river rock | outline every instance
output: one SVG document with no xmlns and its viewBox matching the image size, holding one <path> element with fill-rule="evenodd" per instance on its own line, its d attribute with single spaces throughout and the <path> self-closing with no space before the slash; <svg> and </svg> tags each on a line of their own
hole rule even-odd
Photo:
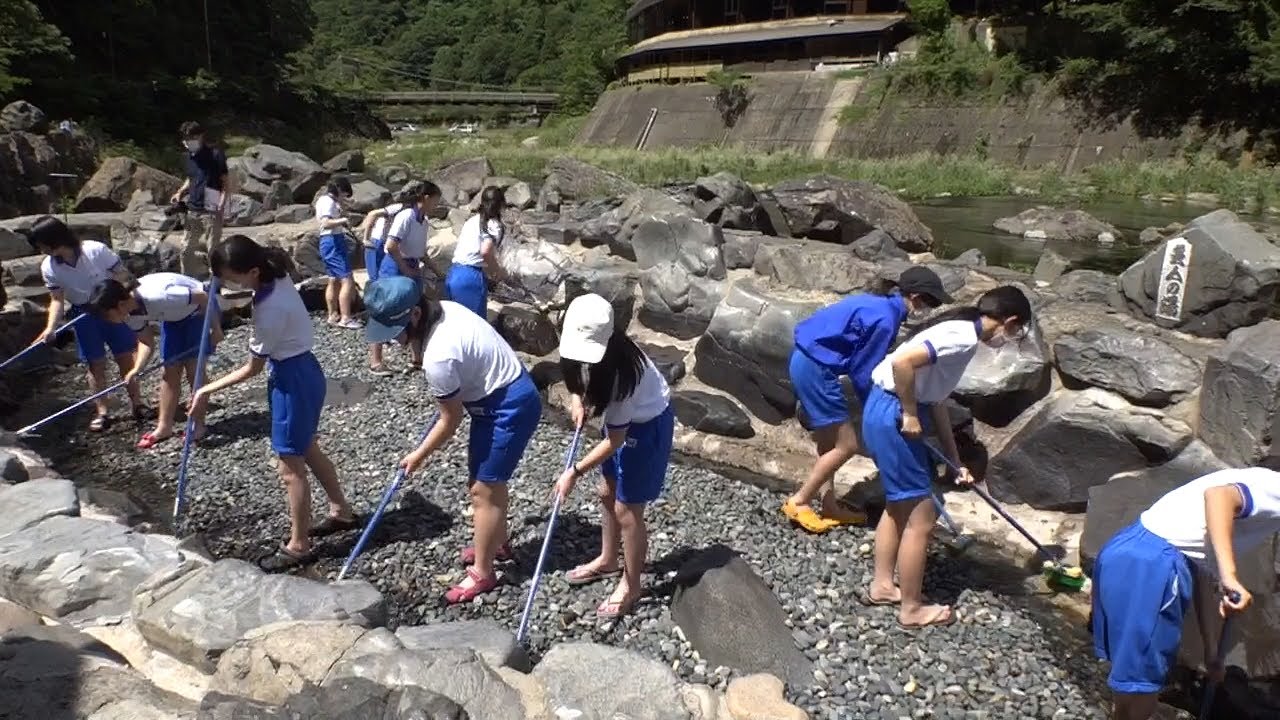
<svg viewBox="0 0 1280 720">
<path fill-rule="evenodd" d="M 573 262 L 562 246 L 544 242 L 510 241 L 502 243 L 498 258 L 509 276 L 505 282 L 530 295 L 539 302 L 549 302 L 553 300 Z M 518 297 L 517 299 L 526 300 L 530 298 Z"/>
<path fill-rule="evenodd" d="M 677 418 L 682 425 L 695 430 L 717 435 L 747 439 L 755 435 L 749 415 L 730 399 L 719 395 L 693 390 L 681 390 L 673 393 L 671 399 L 671 405 Z"/>
<path fill-rule="evenodd" d="M 643 343 L 638 343 L 639 346 L 654 364 L 656 368 L 670 386 L 674 388 L 685 376 L 687 371 L 685 360 L 687 352 L 676 347 Z"/>
<path fill-rule="evenodd" d="M 675 263 L 666 263 L 642 271 L 640 285 L 644 301 L 638 317 L 645 326 L 679 339 L 693 339 L 705 332 L 717 307 L 728 291 L 728 283 L 696 275 L 683 265 Z"/>
<path fill-rule="evenodd" d="M 224 227 L 246 227 L 257 224 L 264 224 L 259 221 L 264 212 L 262 203 L 255 199 L 241 193 L 235 193 L 228 197 L 224 212 Z"/>
<path fill-rule="evenodd" d="M 794 415 L 796 399 L 789 379 L 789 363 L 796 323 L 817 309 L 818 304 L 791 301 L 767 295 L 748 281 L 735 283 L 718 306 L 707 329 L 696 346 L 695 375 L 707 385 L 724 391 L 741 402 L 753 415 L 770 424 L 777 424 Z"/>
<path fill-rule="evenodd" d="M 933 233 L 919 219 L 910 206 L 884 187 L 870 183 L 827 176 L 816 176 L 805 179 L 783 182 L 771 190 L 781 208 L 792 235 L 848 245 L 876 229 L 883 229 L 901 249 L 910 252 L 927 252 L 933 248 Z"/>
<path fill-rule="evenodd" d="M 670 614 L 696 651 L 714 665 L 723 665 L 742 672 L 767 672 L 783 678 L 795 687 L 804 687 L 812 682 L 812 664 L 796 646 L 787 623 L 787 614 L 769 587 L 737 553 L 725 546 L 717 545 L 695 552 L 677 572 Z M 743 627 L 752 628 L 750 633 L 741 633 Z"/>
<path fill-rule="evenodd" d="M 250 630 L 220 656 L 210 689 L 272 704 L 281 704 L 308 685 L 318 685 L 324 680 L 332 667 L 369 631 L 365 627 L 342 621 L 285 621 Z"/>
<path fill-rule="evenodd" d="M 1043 332 L 1033 322 L 1028 328 L 1027 336 L 1020 342 L 1011 342 L 999 349 L 994 349 L 983 343 L 979 343 L 977 351 L 967 367 L 955 391 L 955 396 L 969 403 L 1004 404 L 1012 401 L 1011 396 L 1034 395 L 1043 396 L 1047 391 L 1046 381 L 1049 370 L 1049 353 Z M 981 415 L 986 413 L 976 410 Z"/>
<path fill-rule="evenodd" d="M 558 200 L 571 202 L 599 196 L 624 196 L 641 189 L 636 184 L 619 175 L 567 156 L 560 156 L 551 160 L 547 168 L 544 182 L 537 205 L 540 210 L 551 209 L 545 206 L 550 195 L 554 194 Z"/>
<path fill-rule="evenodd" d="M 557 350 L 559 340 L 556 326 L 548 316 L 524 304 L 508 303 L 501 307 L 494 322 L 495 328 L 513 349 L 538 357 L 548 355 Z"/>
<path fill-rule="evenodd" d="M 343 173 L 348 174 L 365 172 L 365 157 L 363 151 L 359 149 L 342 151 L 322 164 L 322 168 L 326 171 L 333 174 Z"/>
<path fill-rule="evenodd" d="M 545 684 L 551 707 L 557 708 L 557 717 L 575 717 L 584 720 L 602 720 L 623 717 L 633 720 L 689 720 L 681 698 L 678 679 L 666 665 L 628 650 L 590 643 L 575 642 L 554 645 L 535 668 L 533 675 Z"/>
<path fill-rule="evenodd" d="M 1107 305 L 1118 309 L 1124 307 L 1124 302 L 1119 290 L 1117 277 L 1099 271 L 1091 270 L 1073 270 L 1055 278 L 1050 285 L 1050 292 L 1062 300 L 1073 302 L 1092 303 Z"/>
<path fill-rule="evenodd" d="M 1116 474 L 1103 483 L 1089 489 L 1087 511 L 1084 528 L 1080 541 L 1080 554 L 1082 565 L 1090 574 L 1098 553 L 1108 540 L 1121 530 L 1134 522 L 1140 514 L 1166 493 L 1204 475 L 1228 467 L 1204 444 L 1196 439 L 1169 462 L 1159 466 Z"/>
<path fill-rule="evenodd" d="M 385 616 L 385 602 L 380 593 L 364 581 L 330 584 L 288 575 L 267 575 L 251 564 L 238 560 L 223 560 L 211 565 L 189 564 L 170 573 L 153 578 L 139 588 L 133 602 L 133 618 L 143 636 L 153 645 L 180 659 L 212 672 L 220 655 L 250 630 L 279 622 L 305 620 L 342 620 L 365 626 L 379 625 Z"/>
<path fill-rule="evenodd" d="M 759 201 L 753 189 L 742 179 L 730 173 L 723 171 L 710 176 L 699 178 L 692 189 L 691 204 L 700 218 L 710 223 L 726 228 L 757 231 L 772 234 L 774 230 L 771 217 Z"/>
<path fill-rule="evenodd" d="M 851 244 L 850 249 L 859 259 L 870 262 L 882 262 L 888 260 L 908 261 L 909 257 L 908 253 L 897 245 L 893 237 L 881 229 L 876 229 L 855 241 Z M 985 257 L 982 262 L 975 263 L 979 265 L 985 264 Z M 959 256 L 956 260 L 957 264 L 964 264 L 959 262 Z M 972 251 L 977 249 L 965 252 L 961 257 Z"/>
<path fill-rule="evenodd" d="M 48 122 L 47 117 L 41 109 L 24 100 L 16 100 L 4 106 L 0 111 L 0 131 L 7 132 L 20 132 L 36 134 L 42 134 L 48 131 Z"/>
<path fill-rule="evenodd" d="M 154 198 L 163 198 L 165 202 L 177 191 L 181 184 L 180 179 L 127 157 L 112 157 L 104 161 L 97 171 L 80 190 L 75 203 L 76 213 L 93 212 L 122 212 L 128 205 L 135 190 L 143 189 L 150 192 Z"/>
<path fill-rule="evenodd" d="M 1023 211 L 1017 215 L 996 220 L 993 225 L 998 230 L 1030 239 L 1084 242 L 1095 242 L 1109 245 L 1122 237 L 1115 227 L 1079 210 L 1063 210 L 1042 206 Z"/>
<path fill-rule="evenodd" d="M 98 164 L 98 149 L 91 136 L 82 132 L 67 133 L 56 131 L 40 134 L 21 131 L 0 132 L 0 217 L 37 213 L 43 214 L 59 204 L 63 197 L 76 194 L 87 177 L 93 174 Z M 71 178 L 51 177 L 54 173 L 71 174 Z"/>
<path fill-rule="evenodd" d="M 26 466 L 19 457 L 6 450 L 0 450 L 0 483 L 13 484 L 26 483 L 32 476 Z M 681 363 L 680 375 L 683 376 L 683 363 Z"/>
<path fill-rule="evenodd" d="M 731 716 L 728 720 L 809 720 L 809 716 L 801 709 L 787 702 L 784 695 L 785 687 L 781 679 L 769 674 L 756 674 L 737 678 L 729 683 L 725 697 L 726 706 Z"/>
<path fill-rule="evenodd" d="M 451 163 L 430 173 L 430 178 L 438 183 L 444 183 L 456 189 L 458 197 L 448 203 L 460 202 L 465 204 L 478 193 L 484 189 L 485 179 L 493 175 L 493 169 L 487 158 L 477 157 Z"/>
<path fill-rule="evenodd" d="M 812 242 L 803 244 L 786 244 L 764 245 L 757 249 L 754 268 L 755 272 L 783 285 L 806 291 L 820 291 L 841 294 L 867 289 L 876 279 L 879 269 L 871 263 L 861 260 L 847 248 L 834 247 L 823 243 Z"/>
<path fill-rule="evenodd" d="M 1123 273 L 1120 278 L 1121 290 L 1132 312 L 1159 325 L 1206 337 L 1224 337 L 1234 329 L 1256 324 L 1269 316 L 1280 293 L 1280 251 L 1261 234 L 1228 210 L 1219 210 L 1194 219 L 1181 235 L 1163 243 Z M 1173 262 L 1166 268 L 1166 250 L 1171 243 L 1180 243 L 1179 237 L 1189 244 L 1184 269 Z M 1175 261 L 1185 253 L 1175 247 L 1170 259 Z M 1169 294 L 1160 298 L 1162 282 Z M 1182 296 L 1180 307 L 1177 300 L 1180 292 Z"/>
<path fill-rule="evenodd" d="M 642 226 L 655 220 L 664 220 L 691 215 L 691 210 L 660 190 L 644 188 L 627 196 L 620 206 L 583 225 L 583 240 L 595 244 L 606 243 L 611 252 L 627 260 L 638 260 L 632 244 L 633 238 Z"/>
<path fill-rule="evenodd" d="M 467 720 L 467 714 L 460 706 L 442 695 L 414 687 L 393 690 L 364 679 L 345 679 L 323 687 L 308 686 L 288 698 L 279 707 L 217 692 L 208 694 L 202 701 L 197 720 L 337 720 L 367 719 L 372 720 Z"/>
<path fill-rule="evenodd" d="M 792 239 L 770 236 L 754 232 L 723 230 L 724 242 L 722 246 L 722 252 L 727 270 L 754 268 L 760 248 L 780 245 L 795 246 L 803 242 Z"/>
<path fill-rule="evenodd" d="M 128 270 L 137 277 L 156 272 L 178 272 L 180 264 L 181 249 L 179 235 L 145 230 L 138 230 L 120 238 L 113 248 Z"/>
<path fill-rule="evenodd" d="M 0 516 L 0 537 L 29 528 L 46 519 L 57 516 L 74 516 L 79 514 L 79 503 L 74 484 L 70 480 L 56 479 L 40 479 L 24 482 L 10 488 L 0 488 L 0 507 L 5 511 Z"/>
<path fill-rule="evenodd" d="M 721 247 L 724 241 L 720 228 L 687 216 L 664 216 L 642 222 L 635 230 L 631 242 L 638 266 L 643 270 L 666 264 L 677 264 L 693 275 L 718 280 L 726 279 L 726 268 Z"/>
<path fill-rule="evenodd" d="M 1261 547 L 1237 557 L 1237 570 L 1240 582 L 1253 591 L 1254 601 L 1247 612 L 1241 614 L 1234 624 L 1225 663 L 1230 672 L 1243 671 L 1251 682 L 1262 685 L 1263 692 L 1247 705 L 1248 713 L 1234 712 L 1214 717 L 1262 719 L 1276 717 L 1276 698 L 1269 690 L 1280 677 L 1280 654 L 1275 651 L 1280 645 L 1280 591 L 1277 587 L 1277 576 L 1280 572 L 1280 538 L 1274 537 Z M 1185 617 L 1179 657 L 1183 665 L 1202 670 L 1205 655 L 1196 612 L 1188 611 Z M 1221 625 L 1215 612 L 1211 633 L 1217 635 Z"/>
<path fill-rule="evenodd" d="M 474 651 L 491 668 L 509 667 L 522 672 L 529 672 L 532 667 L 529 657 L 517 643 L 514 634 L 491 619 L 480 619 L 436 623 L 424 626 L 404 626 L 396 630 L 395 636 L 407 649 L 421 652 L 448 649 L 468 649 Z"/>
<path fill-rule="evenodd" d="M 1280 455 L 1275 439 L 1280 433 L 1280 321 L 1266 321 L 1255 326 L 1234 331 L 1228 337 L 1226 344 L 1210 356 L 1206 365 L 1200 396 L 1200 435 L 1219 457 L 1233 466 L 1252 465 L 1267 456 Z"/>
<path fill-rule="evenodd" d="M 0 715 L 17 720 L 40 718 L 51 720 L 191 720 L 195 710 L 189 701 L 155 687 L 141 675 L 129 668 L 122 657 L 92 638 L 67 627 L 37 627 L 10 632 L 4 636 L 0 651 L 0 695 L 4 700 Z"/>
<path fill-rule="evenodd" d="M 357 213 L 367 213 L 372 210 L 382 208 L 390 204 L 392 200 L 392 194 L 390 190 L 371 180 L 362 180 L 352 184 L 353 193 L 350 202 L 350 210 Z"/>
<path fill-rule="evenodd" d="M 991 460 L 986 479 L 992 493 L 1000 500 L 1025 503 L 1043 510 L 1079 511 L 1087 505 L 1089 488 L 1102 483 L 1115 474 L 1166 462 L 1183 450 L 1192 440 L 1191 428 L 1155 410 L 1131 406 L 1117 395 L 1093 388 L 1080 392 L 1062 391 L 1048 399 Z"/>
<path fill-rule="evenodd" d="M 1065 378 L 1073 382 L 1116 392 L 1135 404 L 1157 407 L 1169 405 L 1200 386 L 1202 365 L 1159 337 L 1130 330 L 1115 321 L 1060 335 L 1054 342 L 1053 349 L 1056 366 Z"/>
<path fill-rule="evenodd" d="M 304 223 L 314 217 L 314 210 L 310 205 L 300 204 L 288 204 L 273 211 L 273 221 L 279 223 Z"/>
<path fill-rule="evenodd" d="M 136 533 L 116 523 L 75 517 L 52 517 L 34 526 L 0 538 L 0 595 L 52 618 L 81 626 L 114 622 L 127 615 L 135 588 L 153 574 L 177 567 L 183 558 L 173 537 Z"/>
<path fill-rule="evenodd" d="M 358 654 L 361 645 L 375 646 L 370 633 L 334 667 L 323 686 L 332 686 L 349 679 L 363 679 L 385 687 L 397 689 L 415 687 L 443 695 L 464 708 L 470 720 L 509 720 L 523 717 L 523 703 L 518 693 L 502 681 L 499 675 L 470 649 L 448 649 L 417 652 L 405 649 L 394 637 L 390 637 L 391 647 L 386 646 L 386 640 L 376 640 L 382 647 L 367 654 Z"/>
<path fill-rule="evenodd" d="M 609 300 L 614 310 L 615 327 L 628 327 L 635 313 L 635 307 L 640 275 L 634 264 L 613 258 L 608 258 L 594 262 L 572 265 L 566 269 L 564 280 L 564 299 L 566 304 L 579 296 L 590 293 L 597 294 Z"/>
<path fill-rule="evenodd" d="M 248 148 L 241 159 L 241 163 L 229 168 L 238 175 L 242 172 L 248 176 L 236 178 L 255 181 L 259 188 L 253 188 L 251 184 L 238 185 L 242 193 L 264 199 L 273 183 L 280 181 L 287 183 L 292 193 L 294 203 L 311 203 L 317 194 L 325 187 L 330 175 L 323 167 L 302 153 L 294 152 L 269 144 L 259 144 Z"/>
</svg>

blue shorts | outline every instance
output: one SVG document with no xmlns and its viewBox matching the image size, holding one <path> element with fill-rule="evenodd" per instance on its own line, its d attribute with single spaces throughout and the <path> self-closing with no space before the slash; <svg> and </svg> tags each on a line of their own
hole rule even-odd
<svg viewBox="0 0 1280 720">
<path fill-rule="evenodd" d="M 343 279 L 351 277 L 352 273 L 348 253 L 347 240 L 345 234 L 327 234 L 321 236 L 319 242 L 319 250 L 321 258 L 324 262 L 327 275 L 332 278 Z"/>
<path fill-rule="evenodd" d="M 901 434 L 902 407 L 898 397 L 877 385 L 873 385 L 863 409 L 862 424 L 862 437 L 867 453 L 875 462 L 888 502 L 898 502 L 931 496 L 935 470 L 930 453 L 923 439 L 909 440 Z M 928 406 L 920 405 L 917 413 L 926 436 L 933 429 Z"/>
<path fill-rule="evenodd" d="M 1185 613 L 1192 600 L 1193 576 L 1187 558 L 1165 540 L 1147 530 L 1139 520 L 1115 535 L 1100 551 L 1095 564 L 1093 579 L 1093 632 L 1096 656 L 1112 663 L 1108 684 L 1113 691 L 1123 694 L 1148 694 L 1160 692 L 1177 658 Z"/>
<path fill-rule="evenodd" d="M 617 501 L 627 504 L 646 504 L 654 501 L 661 495 L 673 445 L 674 427 L 674 414 L 669 406 L 662 413 L 650 420 L 642 423 L 632 423 L 627 429 L 626 442 L 601 465 L 602 475 L 616 487 L 615 497 Z M 603 429 L 602 434 L 607 435 L 608 429 Z"/>
<path fill-rule="evenodd" d="M 382 258 L 379 264 L 378 276 L 379 278 L 404 276 L 398 264 L 390 254 L 383 253 Z M 405 262 L 411 267 L 416 269 L 421 267 L 421 260 L 414 258 L 405 258 Z M 423 282 L 421 273 L 416 279 L 421 289 Z"/>
<path fill-rule="evenodd" d="M 268 386 L 269 404 L 272 422 L 271 441 L 274 452 L 281 456 L 303 456 L 314 440 L 318 428 L 326 394 L 327 384 L 323 370 L 313 353 L 306 352 L 284 360 L 271 360 Z"/>
<path fill-rule="evenodd" d="M 124 323 L 111 323 L 91 314 L 75 323 L 74 329 L 79 358 L 82 362 L 89 363 L 100 361 L 107 356 L 108 348 L 112 357 L 132 353 L 137 347 L 136 334 Z M 74 306 L 73 310 L 80 314 L 85 314 L 80 308 Z"/>
<path fill-rule="evenodd" d="M 510 480 L 539 422 L 542 409 L 542 402 L 532 378 L 524 371 L 518 379 L 478 401 L 465 404 L 471 419 L 471 424 L 468 448 L 468 465 L 471 478 L 483 483 L 504 483 Z"/>
<path fill-rule="evenodd" d="M 830 368 L 817 362 L 797 347 L 792 350 L 789 368 L 789 374 L 793 388 L 806 417 L 805 428 L 810 431 L 850 422 L 850 415 L 838 374 Z"/>
<path fill-rule="evenodd" d="M 198 357 L 204 318 L 204 312 L 197 312 L 185 320 L 174 322 L 164 322 L 160 324 L 159 346 L 162 363 L 168 365 L 177 362 L 195 362 Z M 208 352 L 212 353 L 216 348 L 211 338 L 208 347 Z"/>
<path fill-rule="evenodd" d="M 376 247 L 364 247 L 364 261 L 369 281 L 376 281 L 380 276 L 380 267 L 384 257 L 385 253 L 381 245 Z"/>
<path fill-rule="evenodd" d="M 483 270 L 479 267 L 467 265 L 461 265 L 454 263 L 450 268 L 445 280 L 446 299 L 463 305 L 482 318 L 487 318 L 487 288 L 485 276 Z"/>
</svg>

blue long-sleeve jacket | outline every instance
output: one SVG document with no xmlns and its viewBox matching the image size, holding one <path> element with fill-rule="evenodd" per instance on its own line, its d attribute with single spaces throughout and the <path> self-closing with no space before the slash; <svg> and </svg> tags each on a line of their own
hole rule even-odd
<svg viewBox="0 0 1280 720">
<path fill-rule="evenodd" d="M 796 347 L 815 361 L 840 374 L 848 375 L 858 396 L 865 399 L 871 387 L 871 374 L 876 365 L 887 355 L 908 312 L 906 302 L 900 294 L 894 293 L 887 296 L 868 294 L 853 295 L 824 308 L 797 324 L 794 335 Z"/>
</svg>

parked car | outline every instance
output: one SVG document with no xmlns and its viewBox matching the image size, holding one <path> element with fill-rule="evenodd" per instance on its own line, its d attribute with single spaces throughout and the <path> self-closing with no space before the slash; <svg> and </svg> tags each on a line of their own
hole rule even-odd
<svg viewBox="0 0 1280 720">
<path fill-rule="evenodd" d="M 477 133 L 477 126 L 473 123 L 459 123 L 455 124 L 448 129 L 451 134 L 462 134 L 469 135 Z"/>
</svg>

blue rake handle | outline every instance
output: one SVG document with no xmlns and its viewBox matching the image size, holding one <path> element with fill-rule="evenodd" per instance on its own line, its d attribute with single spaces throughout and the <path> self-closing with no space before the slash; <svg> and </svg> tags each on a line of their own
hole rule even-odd
<svg viewBox="0 0 1280 720">
<path fill-rule="evenodd" d="M 121 381 L 65 408 L 45 418 L 18 430 L 17 434 L 21 436 L 30 433 L 36 429 L 67 415 L 82 407 L 106 396 L 124 387 L 129 383 Z M 158 362 L 138 373 L 139 379 L 166 365 L 162 362 Z M 194 348 L 176 357 L 172 362 L 177 362 L 194 353 Z"/>
<path fill-rule="evenodd" d="M 15 363 L 39 347 L 43 342 L 29 346 L 1 363 L 0 364 L 0 370 L 3 370 L 12 364 Z M 87 316 L 87 314 L 81 314 L 57 328 L 51 336 L 51 340 L 63 332 L 71 328 Z"/>
<path fill-rule="evenodd" d="M 935 493 L 931 493 L 931 498 L 938 514 L 942 519 L 944 524 L 951 533 L 958 537 L 962 535 L 960 528 L 947 511 L 943 502 Z"/>
<path fill-rule="evenodd" d="M 211 281 L 207 292 L 206 305 L 202 326 L 202 331 L 193 386 L 193 394 L 203 386 L 205 366 L 209 350 L 212 319 L 217 312 L 218 278 L 214 277 Z M 195 426 L 195 417 L 189 413 L 186 423 L 173 511 L 174 523 L 180 518 L 183 508 L 187 484 L 189 462 Z"/>
<path fill-rule="evenodd" d="M 1216 656 L 1216 664 L 1223 666 L 1228 650 L 1233 617 L 1229 615 L 1224 621 L 1221 631 Z M 1206 688 L 1198 720 L 1209 720 L 1213 706 L 1217 683 L 1209 682 Z M 1233 603 L 1240 601 L 1240 594 L 1233 591 L 1228 596 Z"/>
<path fill-rule="evenodd" d="M 523 646 L 527 640 L 529 623 L 533 605 L 540 583 L 551 542 L 561 503 L 560 495 L 557 493 L 553 502 L 547 528 L 533 576 L 529 593 L 527 597 L 516 637 L 517 643 Z M 582 430 L 580 426 L 575 432 L 566 456 L 565 470 L 569 469 L 575 462 Z"/>
<path fill-rule="evenodd" d="M 403 468 L 399 468 L 393 482 L 384 493 L 377 508 L 367 523 L 352 551 L 340 571 L 337 580 L 342 581 L 349 572 L 355 561 L 364 549 L 390 502 L 397 492 L 407 475 Z M 418 444 L 423 441 L 437 422 L 439 415 L 437 412 L 430 420 Z"/>
</svg>

